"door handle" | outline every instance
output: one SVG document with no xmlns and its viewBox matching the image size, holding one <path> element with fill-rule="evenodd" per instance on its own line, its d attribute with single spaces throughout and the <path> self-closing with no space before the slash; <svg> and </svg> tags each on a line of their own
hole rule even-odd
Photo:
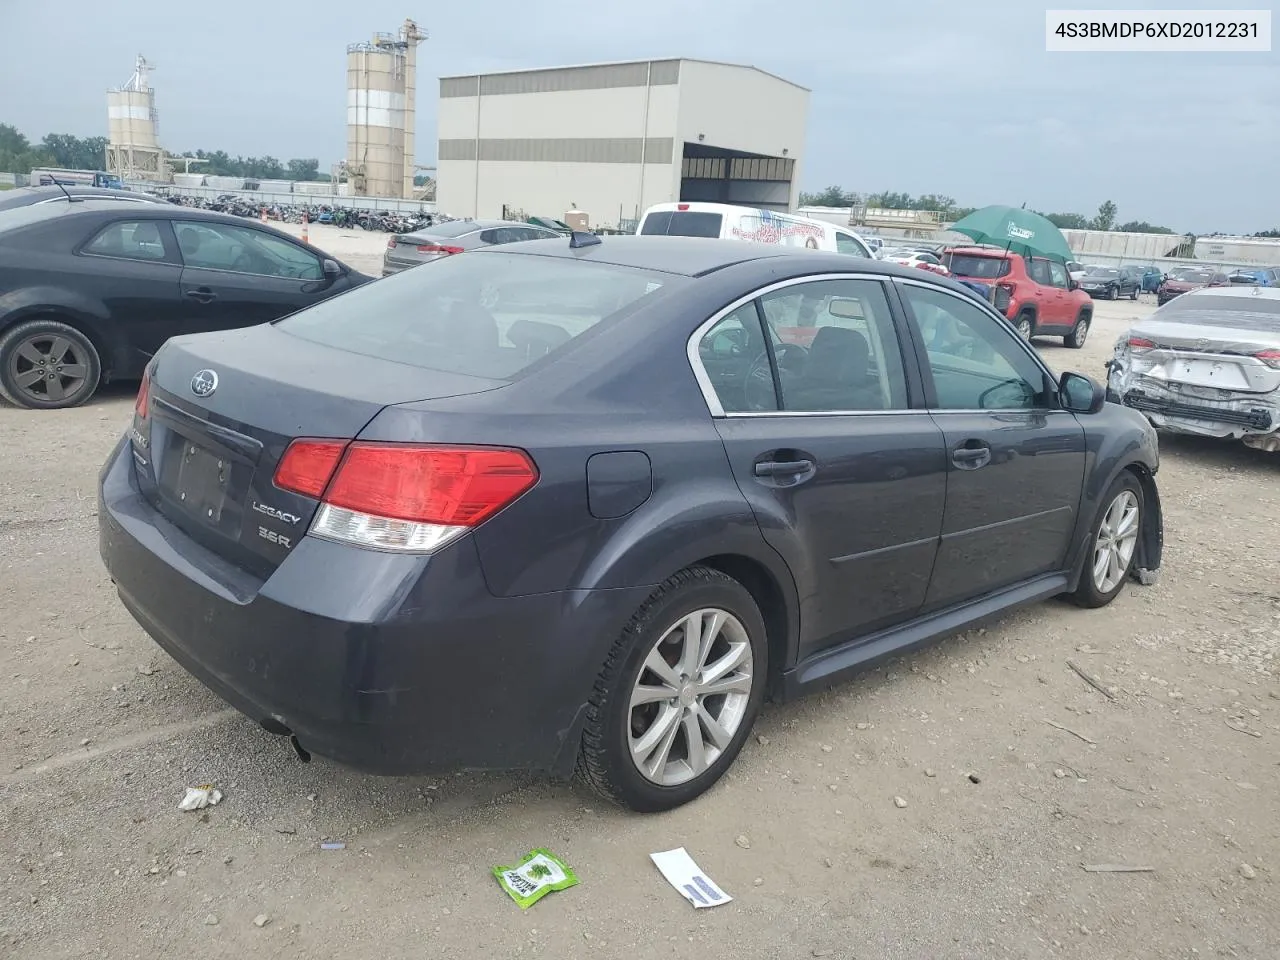
<svg viewBox="0 0 1280 960">
<path fill-rule="evenodd" d="M 788 487 L 798 485 L 811 479 L 816 473 L 816 464 L 809 459 L 783 461 L 757 461 L 753 466 L 753 474 L 768 486 Z"/>
<path fill-rule="evenodd" d="M 980 468 L 991 461 L 991 451 L 988 445 L 981 441 L 971 440 L 966 442 L 952 451 L 952 462 L 958 469 L 972 470 Z"/>
<path fill-rule="evenodd" d="M 201 287 L 184 292 L 186 296 L 203 303 L 207 303 L 217 298 L 217 294 L 207 287 Z"/>
</svg>

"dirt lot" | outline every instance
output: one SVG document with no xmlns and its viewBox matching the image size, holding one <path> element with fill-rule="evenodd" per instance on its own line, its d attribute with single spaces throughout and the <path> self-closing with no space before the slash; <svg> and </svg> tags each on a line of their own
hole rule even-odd
<svg viewBox="0 0 1280 960">
<path fill-rule="evenodd" d="M 393 780 L 362 777 L 321 760 L 302 766 L 285 744 L 226 708 L 159 651 L 118 604 L 96 554 L 95 473 L 131 414 L 132 388 L 119 386 L 82 409 L 44 414 L 0 407 L 0 726 L 0 955 L 47 960 L 64 957 L 642 957 L 1035 958 L 1280 957 L 1280 682 L 1280 458 L 1232 445 L 1168 439 L 1160 479 L 1167 515 L 1166 567 L 1157 587 L 1128 589 L 1111 608 L 1089 613 L 1052 601 L 880 669 L 834 691 L 791 706 L 767 708 L 753 740 L 721 787 L 671 815 L 636 817 L 606 807 L 572 786 L 495 775 Z M 500 892 L 488 869 L 547 846 L 574 866 L 582 882 L 523 913 Z M 683 845 L 736 902 L 697 913 L 664 884 L 646 854 Z M 1049 362 L 1097 375 L 1123 322 L 1151 306 L 1101 303 L 1092 340 L 1082 353 L 1043 343 Z M 381 238 L 312 227 L 312 240 L 365 269 L 375 268 Z M 204 815 L 175 809 L 186 785 L 216 782 L 227 797 Z M 1086 873 L 1094 863 L 1152 867 L 1145 873 Z M 1066 665 L 1071 658 L 1112 694 L 1091 688 Z M 324 839 L 345 840 L 345 850 L 321 851 Z"/>
</svg>

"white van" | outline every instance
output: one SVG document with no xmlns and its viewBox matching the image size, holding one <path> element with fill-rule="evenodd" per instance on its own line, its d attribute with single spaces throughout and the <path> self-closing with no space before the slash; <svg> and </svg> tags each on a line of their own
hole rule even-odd
<svg viewBox="0 0 1280 960">
<path fill-rule="evenodd" d="M 675 202 L 658 204 L 647 209 L 638 226 L 637 235 L 669 235 L 743 240 L 810 248 L 868 258 L 874 257 L 869 246 L 858 234 L 829 223 L 780 212 L 749 207 L 707 202 Z"/>
</svg>

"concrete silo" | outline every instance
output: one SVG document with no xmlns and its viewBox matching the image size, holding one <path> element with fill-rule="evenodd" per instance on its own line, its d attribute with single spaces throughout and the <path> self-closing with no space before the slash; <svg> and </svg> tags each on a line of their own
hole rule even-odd
<svg viewBox="0 0 1280 960">
<path fill-rule="evenodd" d="M 140 54 L 136 59 L 134 73 L 125 84 L 107 92 L 109 131 L 106 159 L 107 171 L 121 178 L 165 182 L 169 179 L 169 171 L 158 138 L 158 114 L 155 107 L 155 90 L 150 86 L 148 74 L 153 67 Z"/>
<path fill-rule="evenodd" d="M 415 156 L 416 48 L 427 35 L 411 20 L 406 20 L 397 34 L 379 33 L 369 42 L 350 44 L 347 49 L 347 171 L 353 194 L 373 197 L 412 198 Z"/>
</svg>

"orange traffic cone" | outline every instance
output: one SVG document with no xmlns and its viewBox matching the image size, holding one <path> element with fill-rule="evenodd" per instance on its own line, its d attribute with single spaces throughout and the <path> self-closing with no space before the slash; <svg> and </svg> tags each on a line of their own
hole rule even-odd
<svg viewBox="0 0 1280 960">
<path fill-rule="evenodd" d="M 304 243 L 309 243 L 308 225 L 309 221 L 309 215 L 305 210 L 303 214 L 302 225 L 301 238 Z"/>
</svg>

